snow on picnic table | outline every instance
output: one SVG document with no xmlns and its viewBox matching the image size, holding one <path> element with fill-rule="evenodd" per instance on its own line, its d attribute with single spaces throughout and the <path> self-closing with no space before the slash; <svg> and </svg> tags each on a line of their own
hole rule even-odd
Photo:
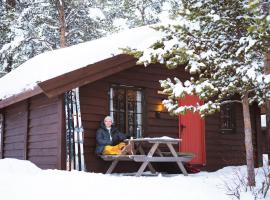
<svg viewBox="0 0 270 200">
<path fill-rule="evenodd" d="M 177 175 L 159 175 L 154 177 L 148 176 L 139 177 L 127 176 L 120 174 L 106 175 L 99 173 L 94 173 L 74 171 L 46 170 L 42 170 L 29 161 L 25 161 L 14 159 L 2 159 L 0 162 L 0 190 L 1 200 L 55 200 L 59 199 L 70 200 L 78 199 L 76 200 L 103 199 L 117 200 L 121 199 L 136 200 L 140 199 L 169 200 L 230 200 L 231 196 L 226 195 L 224 183 L 229 183 L 233 181 L 233 175 L 236 169 L 245 170 L 245 166 L 233 167 L 226 167 L 215 172 L 202 172 L 185 176 L 181 174 Z M 248 200 L 249 195 L 245 193 L 240 200 Z M 261 181 L 263 177 L 259 176 L 260 180 Z M 258 179 L 258 174 L 256 178 Z"/>
</svg>

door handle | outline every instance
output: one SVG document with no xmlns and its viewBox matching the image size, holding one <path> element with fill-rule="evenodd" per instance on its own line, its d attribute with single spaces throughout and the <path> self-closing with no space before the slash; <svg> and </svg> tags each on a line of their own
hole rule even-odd
<svg viewBox="0 0 270 200">
<path fill-rule="evenodd" d="M 186 126 L 181 124 L 180 127 L 180 128 L 182 131 L 185 127 L 186 129 Z"/>
</svg>

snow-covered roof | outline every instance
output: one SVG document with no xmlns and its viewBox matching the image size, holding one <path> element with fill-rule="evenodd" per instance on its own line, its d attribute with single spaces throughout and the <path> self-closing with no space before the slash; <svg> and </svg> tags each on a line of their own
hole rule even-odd
<svg viewBox="0 0 270 200">
<path fill-rule="evenodd" d="M 0 79 L 0 100 L 3 100 L 15 95 L 31 90 L 37 86 L 37 83 L 45 81 L 86 66 L 113 57 L 122 53 L 121 48 L 129 47 L 141 50 L 145 49 L 161 37 L 161 33 L 148 26 L 131 29 L 99 39 L 79 44 L 69 47 L 61 49 L 50 51 L 36 56 L 26 62 Z"/>
</svg>

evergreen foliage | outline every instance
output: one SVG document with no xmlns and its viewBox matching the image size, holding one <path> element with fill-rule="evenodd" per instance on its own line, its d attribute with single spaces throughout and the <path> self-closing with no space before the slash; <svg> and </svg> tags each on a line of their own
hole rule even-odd
<svg viewBox="0 0 270 200">
<path fill-rule="evenodd" d="M 45 51 L 51 50 L 59 48 L 59 28 L 60 24 L 56 2 L 55 0 L 22 0 L 17 2 L 15 8 L 7 11 L 3 5 L 2 7 L 3 13 L 1 21 L 5 22 L 6 29 L 5 41 L 1 41 L 0 45 L 0 58 L 2 65 L 2 69 L 9 71 L 10 69 L 15 68 L 30 58 Z M 111 29 L 110 23 L 106 23 L 101 11 L 97 8 L 95 8 L 94 3 L 87 1 L 70 0 L 72 1 L 66 1 L 65 5 L 66 27 L 66 33 L 67 45 L 76 44 L 88 40 L 94 39 L 102 36 Z M 5 32 L 0 34 L 2 39 L 2 36 Z"/>
<path fill-rule="evenodd" d="M 60 26 L 59 11 L 57 6 L 58 0 L 22 0 L 18 1 L 14 0 L 14 7 L 7 7 L 8 0 L 2 0 L 0 3 L 0 26 L 1 30 L 0 35 L 0 71 L 4 71 L 8 72 L 15 68 L 30 58 L 43 52 L 55 49 L 60 48 Z M 176 0 L 131 0 L 60 0 L 63 2 L 65 11 L 65 40 L 66 46 L 72 45 L 101 37 L 124 28 L 132 28 L 138 26 L 159 22 L 158 14 L 162 12 L 164 2 L 171 4 Z"/>
<path fill-rule="evenodd" d="M 214 113 L 219 110 L 221 105 L 231 101 L 223 101 L 236 96 L 241 96 L 238 102 L 242 104 L 244 121 L 246 156 L 248 176 L 248 185 L 251 186 L 255 185 L 254 161 L 253 154 L 252 133 L 249 109 L 249 105 L 256 101 L 260 106 L 270 99 L 270 75 L 264 74 L 264 53 L 269 51 L 270 31 L 270 17 L 268 8 L 265 11 L 265 5 L 269 5 L 269 1 L 257 0 L 241 0 L 237 1 L 233 0 L 181 0 L 182 3 L 174 22 L 168 25 L 158 27 L 157 29 L 164 32 L 165 36 L 140 56 L 139 62 L 146 65 L 157 62 L 165 64 L 169 68 L 174 68 L 182 64 L 186 64 L 186 69 L 191 75 L 190 79 L 183 82 L 177 78 L 173 81 L 169 79 L 161 81 L 161 86 L 168 99 L 163 102 L 168 111 L 174 114 L 184 114 L 189 110 L 194 112 L 198 112 L 203 116 Z M 178 100 L 183 98 L 187 95 L 195 95 L 205 102 L 203 105 L 185 106 L 179 106 Z"/>
<path fill-rule="evenodd" d="M 164 102 L 169 111 L 175 114 L 183 114 L 188 110 L 199 111 L 202 116 L 213 113 L 219 109 L 223 100 L 236 94 L 243 96 L 247 91 L 249 94 L 249 104 L 255 101 L 262 105 L 270 96 L 269 87 L 270 77 L 264 74 L 264 68 L 263 57 L 269 46 L 270 37 L 269 16 L 263 15 L 258 4 L 254 8 L 254 4 L 244 1 L 196 0 L 182 0 L 182 10 L 179 10 L 177 19 L 173 24 L 157 27 L 158 30 L 165 32 L 166 36 L 154 44 L 151 49 L 144 52 L 139 61 L 147 65 L 154 62 L 164 63 L 169 68 L 174 68 L 187 62 L 186 69 L 191 75 L 190 80 L 183 82 L 177 79 L 173 81 L 169 79 L 161 82 L 162 87 L 164 88 L 163 92 L 168 95 L 169 99 Z M 178 107 L 178 100 L 186 95 L 198 95 L 206 104 L 195 107 Z M 214 96 L 215 100 L 211 101 Z"/>
</svg>

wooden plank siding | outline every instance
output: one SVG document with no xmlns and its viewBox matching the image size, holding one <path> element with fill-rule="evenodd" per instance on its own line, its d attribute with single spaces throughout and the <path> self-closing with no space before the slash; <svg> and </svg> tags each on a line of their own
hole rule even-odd
<svg viewBox="0 0 270 200">
<path fill-rule="evenodd" d="M 16 104 L 14 104 L 6 108 L 4 113 L 5 117 L 4 129 L 3 140 L 3 158 L 11 158 L 24 159 L 25 155 L 25 134 L 27 131 L 27 116 L 28 116 L 27 112 L 28 104 L 27 106 L 27 101 L 23 101 Z"/>
<path fill-rule="evenodd" d="M 165 111 L 161 112 L 161 116 L 158 120 L 155 116 L 155 112 L 165 96 L 158 94 L 158 90 L 161 90 L 160 85 L 158 81 L 170 77 L 172 78 L 181 75 L 181 79 L 188 77 L 183 68 L 179 68 L 175 70 L 169 70 L 160 65 L 153 65 L 146 68 L 142 66 L 135 66 L 132 68 L 121 72 L 114 75 L 84 86 L 80 88 L 80 96 L 83 125 L 85 132 L 84 142 L 86 167 L 88 171 L 104 172 L 108 164 L 95 155 L 95 147 L 96 143 L 95 138 L 95 134 L 100 125 L 100 123 L 109 112 L 109 94 L 108 96 L 109 89 L 112 84 L 134 86 L 143 88 L 145 106 L 144 107 L 144 137 L 159 137 L 165 135 L 176 138 L 178 137 L 178 121 L 177 117 L 172 117 Z M 129 169 L 129 171 L 136 170 L 138 166 L 128 162 L 118 169 Z"/>
<path fill-rule="evenodd" d="M 178 137 L 178 119 L 170 116 L 166 110 L 162 112 L 159 119 L 155 117 L 155 112 L 164 97 L 156 92 L 161 89 L 158 81 L 168 78 L 177 77 L 184 81 L 189 77 L 182 67 L 174 70 L 169 70 L 160 65 L 153 65 L 148 67 L 135 66 L 132 68 L 111 76 L 86 85 L 80 88 L 80 96 L 83 125 L 85 132 L 85 156 L 86 166 L 88 171 L 104 172 L 106 168 L 107 164 L 95 155 L 95 133 L 104 117 L 109 114 L 109 89 L 112 84 L 135 86 L 143 88 L 145 100 L 144 111 L 144 137 L 159 137 L 164 135 L 176 138 Z M 205 170 L 215 170 L 228 165 L 241 165 L 245 163 L 244 129 L 241 104 L 236 105 L 235 115 L 236 123 L 235 133 L 227 134 L 222 134 L 220 130 L 220 117 L 219 113 L 206 117 L 205 122 L 206 159 Z M 254 135 L 253 140 L 255 147 L 255 154 L 257 158 L 257 142 L 261 142 L 255 137 L 258 127 L 257 123 L 254 119 L 259 116 L 255 108 L 251 108 L 254 110 L 251 112 L 253 132 Z M 120 169 L 125 169 L 130 168 L 130 172 L 133 168 L 132 163 L 128 163 Z M 169 171 L 174 167 L 168 166 L 163 167 Z"/>
<path fill-rule="evenodd" d="M 50 99 L 43 94 L 40 94 L 24 101 L 17 103 L 5 108 L 4 112 L 5 122 L 4 120 L 3 145 L 3 158 L 14 158 L 31 161 L 39 167 L 46 169 L 63 169 L 65 168 L 63 152 L 63 145 L 64 125 L 63 121 L 64 119 L 63 115 L 64 111 L 63 105 L 63 97 L 61 96 Z"/>
<path fill-rule="evenodd" d="M 57 159 L 58 157 L 57 164 L 57 169 L 66 169 L 66 152 L 65 154 L 66 149 L 66 145 L 65 128 L 65 110 L 64 99 L 64 95 L 59 95 L 58 98 L 57 102 L 58 102 L 57 120 L 58 124 L 57 133 Z"/>
<path fill-rule="evenodd" d="M 0 159 L 4 158 L 3 157 L 3 140 L 4 130 L 5 118 L 4 111 L 2 110 L 0 110 L 0 114 L 2 115 L 2 121 L 0 123 L 1 123 L 0 126 L 1 126 L 0 133 Z"/>
<path fill-rule="evenodd" d="M 243 119 L 241 103 L 235 106 L 235 113 L 236 127 L 234 133 L 221 133 L 220 128 L 220 120 L 219 113 L 206 117 L 205 124 L 206 158 L 206 167 L 203 168 L 206 170 L 216 170 L 221 168 L 225 166 L 234 165 L 242 165 L 246 164 L 245 149 L 245 139 Z M 252 130 L 253 134 L 253 140 L 254 148 L 255 162 L 258 163 L 257 160 L 257 127 L 255 119 L 258 114 L 256 105 L 251 107 Z"/>
<path fill-rule="evenodd" d="M 34 97 L 30 99 L 29 114 L 29 129 L 28 148 L 29 150 L 28 155 L 28 159 L 38 165 L 39 167 L 43 168 L 62 169 L 58 162 L 60 160 L 58 149 L 61 148 L 57 146 L 59 145 L 58 141 L 61 130 L 59 125 L 62 121 L 61 119 L 59 122 L 59 109 L 62 109 L 61 104 L 58 97 L 50 99 L 43 95 L 39 95 Z"/>
</svg>

